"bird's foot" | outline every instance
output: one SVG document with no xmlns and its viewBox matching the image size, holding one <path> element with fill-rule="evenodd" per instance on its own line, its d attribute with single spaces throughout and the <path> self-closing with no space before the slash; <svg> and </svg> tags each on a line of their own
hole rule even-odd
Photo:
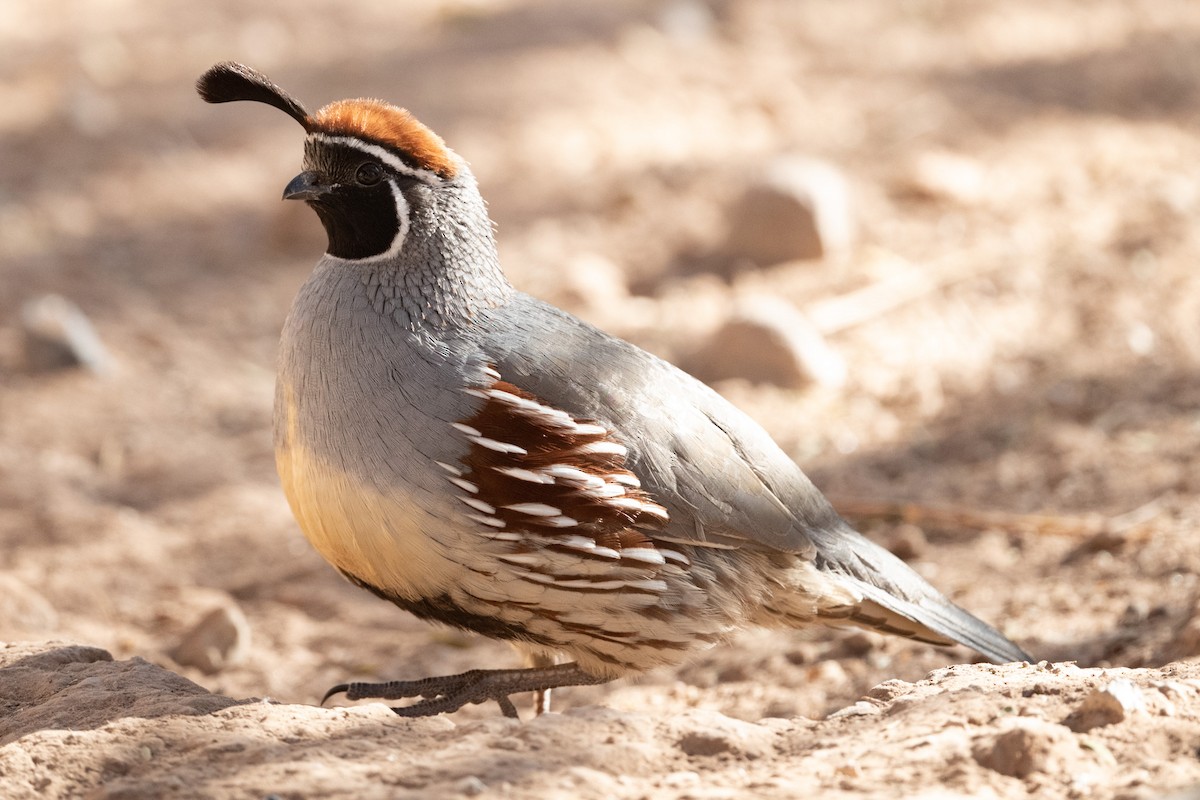
<svg viewBox="0 0 1200 800">
<path fill-rule="evenodd" d="M 425 678 L 417 680 L 374 683 L 353 682 L 334 686 L 323 696 L 322 705 L 332 696 L 344 693 L 349 700 L 372 699 L 389 700 L 424 698 L 414 704 L 392 708 L 397 715 L 407 717 L 420 717 L 453 712 L 469 704 L 477 704 L 495 700 L 506 717 L 518 718 L 517 711 L 509 695 L 525 692 L 542 692 L 553 688 L 604 683 L 609 679 L 591 675 L 572 662 L 555 666 L 517 669 L 472 670 L 455 675 Z"/>
</svg>

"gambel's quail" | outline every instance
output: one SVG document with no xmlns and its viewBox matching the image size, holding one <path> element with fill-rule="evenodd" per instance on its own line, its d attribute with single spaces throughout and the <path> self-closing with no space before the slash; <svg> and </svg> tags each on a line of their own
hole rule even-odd
<svg viewBox="0 0 1200 800">
<path fill-rule="evenodd" d="M 286 186 L 283 198 L 305 200 L 316 212 L 328 234 L 328 249 L 295 301 L 282 330 L 274 419 L 277 466 L 290 506 L 313 547 L 350 581 L 420 617 L 518 644 L 536 667 L 484 670 L 422 680 L 337 686 L 352 698 L 424 698 L 395 710 L 404 717 L 435 714 L 490 700 L 515 717 L 510 694 L 597 683 L 681 661 L 747 625 L 794 627 L 852 624 L 939 645 L 961 643 L 998 662 L 1029 660 L 1027 654 L 991 627 L 953 604 L 897 558 L 851 529 L 799 469 L 759 426 L 699 381 L 657 358 L 513 288 L 501 271 L 487 209 L 467 164 L 406 110 L 373 99 L 335 101 L 313 114 L 263 75 L 238 63 L 221 63 L 201 76 L 197 89 L 207 102 L 258 101 L 283 110 L 306 129 L 303 171 Z"/>
</svg>

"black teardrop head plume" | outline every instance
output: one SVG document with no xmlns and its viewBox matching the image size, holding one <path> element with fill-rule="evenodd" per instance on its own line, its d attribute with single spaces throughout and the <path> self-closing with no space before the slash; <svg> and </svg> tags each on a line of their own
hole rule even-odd
<svg viewBox="0 0 1200 800">
<path fill-rule="evenodd" d="M 299 102 L 261 73 L 238 62 L 223 62 L 213 66 L 200 77 L 196 85 L 198 93 L 208 103 L 221 103 L 244 100 L 260 102 L 282 110 L 302 125 L 307 132 L 310 126 L 308 113 Z"/>
</svg>

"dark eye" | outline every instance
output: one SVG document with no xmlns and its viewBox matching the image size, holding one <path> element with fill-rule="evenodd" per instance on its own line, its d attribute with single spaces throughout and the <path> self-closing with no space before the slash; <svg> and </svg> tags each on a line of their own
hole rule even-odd
<svg viewBox="0 0 1200 800">
<path fill-rule="evenodd" d="M 358 184 L 365 186 L 371 186 L 380 182 L 384 176 L 384 170 L 380 165 L 374 162 L 367 162 L 358 167 L 355 177 Z"/>
</svg>

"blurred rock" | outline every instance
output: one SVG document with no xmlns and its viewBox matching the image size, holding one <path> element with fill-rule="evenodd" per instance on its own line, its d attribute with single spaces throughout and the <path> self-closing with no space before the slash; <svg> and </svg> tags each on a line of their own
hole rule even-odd
<svg viewBox="0 0 1200 800">
<path fill-rule="evenodd" d="M 181 665 L 195 667 L 208 674 L 214 674 L 243 660 L 249 649 L 251 632 L 249 623 L 237 605 L 231 602 L 211 611 L 183 637 L 171 654 L 172 658 Z"/>
<path fill-rule="evenodd" d="M 1008 730 L 995 735 L 983 737 L 976 745 L 973 752 L 974 757 L 979 764 L 1007 776 L 1023 779 L 1037 773 L 1055 775 L 1068 774 L 1072 763 L 1078 755 L 1079 747 L 1070 731 L 1063 726 L 1031 718 L 1013 719 L 1013 726 Z"/>
<path fill-rule="evenodd" d="M 951 201 L 963 205 L 972 205 L 979 202 L 985 195 L 987 178 L 983 167 L 975 160 L 959 155 L 942 151 L 933 151 L 920 154 L 909 164 L 906 172 L 900 179 L 900 189 L 903 193 L 927 199 Z"/>
<path fill-rule="evenodd" d="M 456 788 L 460 793 L 466 796 L 471 797 L 477 796 L 487 791 L 488 785 L 475 775 L 470 775 L 463 778 L 457 783 Z"/>
<path fill-rule="evenodd" d="M 1094 691 L 1085 698 L 1079 707 L 1064 720 L 1064 724 L 1076 733 L 1083 733 L 1094 728 L 1118 723 L 1124 721 L 1128 715 L 1146 708 L 1145 700 L 1139 688 L 1128 679 L 1117 679 Z"/>
<path fill-rule="evenodd" d="M 919 527 L 910 523 L 903 523 L 898 526 L 888 535 L 883 543 L 884 547 L 897 557 L 905 561 L 910 561 L 922 555 L 928 549 L 928 541 L 923 530 Z"/>
<path fill-rule="evenodd" d="M 712 9 L 705 3 L 698 0 L 671 0 L 658 13 L 658 25 L 663 34 L 670 40 L 685 44 L 700 42 L 710 39 L 714 35 L 716 19 Z"/>
<path fill-rule="evenodd" d="M 1134 529 L 1117 530 L 1106 528 L 1091 535 L 1070 551 L 1063 558 L 1061 563 L 1065 566 L 1079 562 L 1098 553 L 1116 553 L 1124 549 L 1130 540 L 1130 535 Z"/>
<path fill-rule="evenodd" d="M 736 378 L 797 389 L 811 383 L 837 387 L 845 382 L 847 370 L 843 359 L 826 342 L 818 330 L 791 304 L 781 299 L 764 296 L 752 296 L 739 301 L 733 315 L 687 361 L 687 368 L 698 377 L 708 382 Z"/>
<path fill-rule="evenodd" d="M 748 759 L 755 759 L 773 752 L 776 733 L 767 727 L 731 718 L 713 710 L 697 709 L 681 715 L 673 723 L 677 737 L 677 745 L 687 756 L 711 756 L 730 754 Z"/>
<path fill-rule="evenodd" d="M 56 642 L 0 643 L 0 672 L 3 676 L 3 713 L 0 720 L 0 797 L 87 796 L 87 791 L 45 792 L 45 786 L 57 783 L 48 779 L 36 794 L 9 793 L 15 774 L 3 762 L 4 745 L 22 739 L 28 744 L 36 740 L 38 733 L 95 730 L 115 720 L 206 715 L 238 703 L 230 698 L 215 695 L 179 675 L 135 657 L 126 661 L 114 661 L 112 655 L 100 648 Z M 70 763 L 77 764 L 90 751 L 85 745 L 73 749 Z M 55 760 L 46 759 L 54 767 Z"/>
<path fill-rule="evenodd" d="M 849 187 L 841 171 L 829 163 L 807 158 L 790 156 L 774 159 L 731 209 L 729 217 L 729 232 L 722 250 L 732 262 L 730 269 L 736 269 L 738 261 L 747 261 L 762 267 L 787 261 L 820 259 L 830 254 L 848 249 L 852 241 L 854 229 Z"/>
<path fill-rule="evenodd" d="M 835 652 L 845 657 L 858 658 L 865 656 L 878 646 L 880 640 L 876 637 L 863 631 L 854 631 L 842 637 Z"/>
<path fill-rule="evenodd" d="M 561 282 L 557 300 L 568 307 L 592 309 L 611 309 L 627 300 L 630 293 L 623 270 L 611 260 L 594 253 L 580 253 L 567 261 L 559 276 Z"/>
<path fill-rule="evenodd" d="M 26 369 L 33 373 L 82 366 L 97 374 L 110 373 L 113 367 L 112 358 L 88 318 L 80 308 L 70 301 L 58 295 L 42 295 L 27 302 L 21 307 L 20 320 L 23 337 L 23 355 Z"/>
<path fill-rule="evenodd" d="M 846 686 L 849 682 L 849 677 L 840 663 L 832 658 L 818 661 L 807 668 L 805 672 L 805 680 L 818 684 L 831 690 Z"/>
<path fill-rule="evenodd" d="M 0 574 L 0 617 L 6 625 L 43 636 L 58 625 L 58 616 L 53 606 L 38 592 L 30 586 L 11 575 Z"/>
<path fill-rule="evenodd" d="M 1193 609 L 1189 618 L 1177 631 L 1173 639 L 1170 651 L 1171 657 L 1178 659 L 1189 658 L 1200 654 L 1200 608 L 1198 603 Z"/>
</svg>

